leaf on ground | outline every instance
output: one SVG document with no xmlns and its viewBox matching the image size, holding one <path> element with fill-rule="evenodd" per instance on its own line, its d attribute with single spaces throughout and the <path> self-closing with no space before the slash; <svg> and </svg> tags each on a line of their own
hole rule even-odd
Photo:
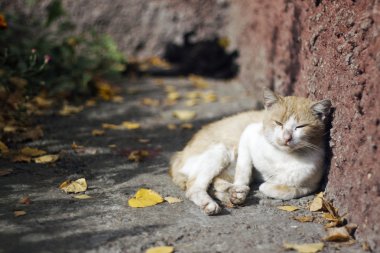
<svg viewBox="0 0 380 253">
<path fill-rule="evenodd" d="M 196 117 L 196 113 L 195 111 L 185 110 L 175 110 L 177 111 L 173 111 L 173 116 L 181 120 L 182 121 L 188 121 L 194 119 Z"/>
<path fill-rule="evenodd" d="M 296 216 L 294 217 L 293 218 L 293 219 L 298 221 L 301 222 L 311 222 L 315 219 L 314 218 L 313 216 Z"/>
<path fill-rule="evenodd" d="M 179 203 L 183 201 L 184 200 L 178 199 L 180 198 L 173 197 L 167 196 L 169 197 L 165 197 L 164 200 L 170 204 Z"/>
<path fill-rule="evenodd" d="M 97 80 L 95 85 L 97 90 L 97 94 L 101 99 L 105 101 L 109 101 L 114 97 L 115 93 L 111 85 L 107 82 L 103 80 Z"/>
<path fill-rule="evenodd" d="M 103 130 L 97 129 L 93 129 L 91 133 L 93 137 L 94 136 L 101 136 L 105 134 L 105 131 Z"/>
<path fill-rule="evenodd" d="M 88 107 L 92 107 L 96 105 L 96 100 L 94 99 L 89 99 L 85 102 L 85 106 Z"/>
<path fill-rule="evenodd" d="M 141 188 L 136 193 L 134 197 L 128 200 L 128 203 L 130 207 L 132 207 L 139 208 L 152 206 L 162 202 L 165 200 L 158 193 L 154 191 L 149 189 Z"/>
<path fill-rule="evenodd" d="M 174 247 L 170 246 L 160 246 L 156 247 L 153 247 L 148 249 L 145 253 L 173 253 L 174 251 Z"/>
<path fill-rule="evenodd" d="M 17 217 L 26 215 L 26 211 L 21 210 L 17 210 L 15 211 L 14 212 L 14 216 Z"/>
<path fill-rule="evenodd" d="M 324 199 L 323 200 L 323 205 L 324 209 L 328 211 L 332 216 L 338 219 L 339 217 L 340 219 L 339 213 L 338 215 L 338 210 L 328 201 Z"/>
<path fill-rule="evenodd" d="M 209 83 L 206 80 L 199 76 L 195 75 L 191 75 L 190 74 L 189 79 L 193 85 L 197 88 L 202 89 L 204 89 L 209 87 Z"/>
<path fill-rule="evenodd" d="M 56 162 L 59 158 L 59 155 L 45 155 L 43 156 L 39 156 L 41 157 L 34 158 L 34 162 L 37 163 L 41 164 L 50 163 Z"/>
<path fill-rule="evenodd" d="M 67 180 L 60 184 L 59 188 L 65 192 L 68 193 L 78 193 L 86 191 L 87 187 L 87 183 L 85 178 L 80 178 L 74 181 L 70 180 Z"/>
<path fill-rule="evenodd" d="M 169 92 L 167 95 L 167 99 L 172 101 L 176 101 L 182 96 L 176 91 L 171 91 L 173 92 Z"/>
<path fill-rule="evenodd" d="M 345 227 L 336 227 L 332 228 L 328 228 L 327 231 L 327 237 L 326 235 L 323 239 L 324 241 L 337 242 L 345 242 L 350 240 L 350 238 L 351 238 L 349 233 Z"/>
<path fill-rule="evenodd" d="M 142 105 L 155 107 L 159 106 L 160 102 L 159 100 L 150 98 L 143 98 L 140 102 Z"/>
<path fill-rule="evenodd" d="M 72 149 L 75 150 L 77 149 L 84 148 L 84 146 L 76 144 L 76 142 L 73 142 L 71 146 Z"/>
<path fill-rule="evenodd" d="M 87 199 L 92 198 L 92 197 L 86 194 L 81 194 L 77 195 L 73 195 L 73 198 L 78 199 Z"/>
<path fill-rule="evenodd" d="M 81 112 L 84 109 L 83 106 L 73 106 L 66 104 L 65 104 L 61 110 L 60 110 L 58 114 L 62 116 L 67 116 Z"/>
<path fill-rule="evenodd" d="M 0 176 L 5 176 L 12 173 L 13 171 L 13 169 L 0 169 Z"/>
<path fill-rule="evenodd" d="M 186 93 L 185 97 L 189 99 L 196 99 L 201 97 L 201 93 L 197 91 L 193 91 Z"/>
<path fill-rule="evenodd" d="M 3 154 L 5 154 L 9 153 L 9 149 L 6 145 L 6 144 L 1 141 L 0 142 L 0 152 Z"/>
<path fill-rule="evenodd" d="M 6 133 L 14 133 L 16 132 L 18 128 L 16 126 L 10 125 L 6 125 L 5 127 L 4 125 L 3 131 Z"/>
<path fill-rule="evenodd" d="M 133 150 L 133 152 L 132 150 L 128 156 L 128 160 L 131 161 L 136 162 L 140 162 L 145 159 L 145 158 L 149 156 L 149 151 L 145 150 Z"/>
<path fill-rule="evenodd" d="M 283 206 L 278 206 L 277 208 L 284 211 L 291 212 L 298 210 L 299 210 L 299 208 L 295 206 L 287 205 Z"/>
<path fill-rule="evenodd" d="M 141 138 L 137 140 L 141 143 L 145 143 L 144 144 L 151 142 L 150 141 L 149 139 L 145 139 Z"/>
<path fill-rule="evenodd" d="M 20 198 L 19 203 L 22 204 L 26 205 L 30 205 L 31 201 L 29 197 L 30 196 L 22 196 L 24 197 Z"/>
<path fill-rule="evenodd" d="M 12 157 L 12 162 L 23 162 L 30 163 L 32 159 L 30 156 L 28 156 L 20 154 L 16 154 L 16 155 Z"/>
<path fill-rule="evenodd" d="M 139 129 L 141 127 L 139 123 L 128 121 L 124 121 L 123 123 L 122 121 L 122 125 L 121 123 L 122 127 L 123 127 L 129 130 Z"/>
<path fill-rule="evenodd" d="M 119 125 L 106 123 L 103 123 L 102 126 L 102 128 L 107 129 L 115 130 L 119 130 L 123 128 Z"/>
<path fill-rule="evenodd" d="M 177 126 L 174 124 L 168 124 L 167 127 L 169 130 L 173 130 L 177 129 Z"/>
<path fill-rule="evenodd" d="M 317 211 L 321 211 L 323 208 L 323 192 L 320 192 L 320 193 L 316 195 L 316 196 L 313 200 L 310 205 L 309 210 L 313 212 Z"/>
<path fill-rule="evenodd" d="M 155 56 L 153 57 L 152 57 L 147 60 L 150 65 L 160 68 L 165 69 L 170 69 L 171 67 L 170 63 L 169 63 L 165 60 L 159 57 Z"/>
<path fill-rule="evenodd" d="M 287 243 L 285 243 L 283 245 L 286 250 L 295 250 L 300 253 L 315 253 L 321 251 L 324 247 L 324 243 L 321 242 L 322 243 L 299 244 Z"/>
<path fill-rule="evenodd" d="M 113 96 L 111 100 L 112 102 L 116 103 L 120 103 L 124 102 L 124 97 L 117 95 L 118 96 Z"/>
<path fill-rule="evenodd" d="M 183 129 L 192 129 L 193 127 L 194 126 L 190 123 L 183 123 L 185 124 L 181 124 L 180 127 Z"/>
<path fill-rule="evenodd" d="M 53 100 L 45 98 L 46 97 L 40 96 L 35 96 L 33 100 L 37 107 L 41 109 L 46 109 L 51 107 L 53 103 Z"/>
<path fill-rule="evenodd" d="M 216 102 L 217 100 L 217 95 L 213 92 L 208 92 L 203 94 L 202 95 L 203 101 L 207 103 L 209 103 Z"/>
<path fill-rule="evenodd" d="M 31 157 L 41 156 L 46 154 L 46 151 L 35 148 L 29 147 L 25 147 L 21 149 L 20 154 Z"/>
</svg>

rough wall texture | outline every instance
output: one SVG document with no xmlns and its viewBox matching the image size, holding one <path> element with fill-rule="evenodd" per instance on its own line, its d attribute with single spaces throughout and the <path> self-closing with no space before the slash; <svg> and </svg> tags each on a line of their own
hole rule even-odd
<svg viewBox="0 0 380 253">
<path fill-rule="evenodd" d="M 168 40 L 180 42 L 184 33 L 191 30 L 196 30 L 199 38 L 211 37 L 216 34 L 230 37 L 232 48 L 237 47 L 240 52 L 240 79 L 246 86 L 253 98 L 260 100 L 262 87 L 270 87 L 283 94 L 298 94 L 314 99 L 331 98 L 335 108 L 333 115 L 330 144 L 332 149 L 332 156 L 327 186 L 328 195 L 340 209 L 341 214 L 347 212 L 350 221 L 357 223 L 359 227 L 357 235 L 363 240 L 367 240 L 374 249 L 380 250 L 380 172 L 379 163 L 380 87 L 380 4 L 378 0 L 351 1 L 347 0 L 331 1 L 320 0 L 308 1 L 297 0 L 291 1 L 287 0 L 265 1 L 243 0 L 230 1 L 218 0 L 203 1 L 199 0 L 184 1 L 178 0 L 115 0 L 111 3 L 100 0 L 65 0 L 64 2 L 78 27 L 79 31 L 94 28 L 112 35 L 127 55 L 148 56 L 161 53 Z M 23 6 L 23 1 L 5 0 L 0 3 L 0 8 L 14 8 L 17 4 Z M 40 0 L 40 9 L 46 4 L 46 0 Z"/>
<path fill-rule="evenodd" d="M 236 1 L 235 12 L 242 13 L 230 22 L 239 26 L 238 48 L 240 49 L 241 79 L 255 96 L 263 86 L 271 87 L 283 94 L 295 94 L 307 96 L 313 99 L 331 98 L 335 108 L 332 124 L 330 145 L 332 149 L 332 157 L 327 186 L 328 195 L 340 209 L 341 214 L 347 212 L 349 219 L 359 225 L 358 235 L 361 239 L 368 240 L 374 249 L 380 250 L 380 170 L 379 161 L 380 87 L 380 1 L 254 1 Z"/>
</svg>

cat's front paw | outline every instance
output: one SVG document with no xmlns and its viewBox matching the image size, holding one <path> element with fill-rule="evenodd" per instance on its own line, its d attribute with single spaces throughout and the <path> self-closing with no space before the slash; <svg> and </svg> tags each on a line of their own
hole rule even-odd
<svg viewBox="0 0 380 253">
<path fill-rule="evenodd" d="M 222 209 L 221 208 L 216 202 L 210 202 L 200 208 L 208 215 L 215 215 L 220 213 Z"/>
<path fill-rule="evenodd" d="M 234 204 L 238 205 L 243 203 L 245 200 L 248 194 L 250 189 L 249 186 L 243 185 L 234 185 L 229 189 L 230 197 L 230 201 Z"/>
</svg>

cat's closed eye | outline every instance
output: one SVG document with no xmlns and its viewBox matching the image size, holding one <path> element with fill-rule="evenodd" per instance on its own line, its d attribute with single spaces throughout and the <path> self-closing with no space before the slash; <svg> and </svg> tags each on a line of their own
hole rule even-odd
<svg viewBox="0 0 380 253">
<path fill-rule="evenodd" d="M 309 124 L 301 124 L 303 125 L 299 125 L 294 128 L 296 129 L 302 128 L 308 126 L 309 126 Z"/>
<path fill-rule="evenodd" d="M 283 125 L 284 124 L 276 120 L 274 120 L 275 124 L 282 127 Z"/>
</svg>

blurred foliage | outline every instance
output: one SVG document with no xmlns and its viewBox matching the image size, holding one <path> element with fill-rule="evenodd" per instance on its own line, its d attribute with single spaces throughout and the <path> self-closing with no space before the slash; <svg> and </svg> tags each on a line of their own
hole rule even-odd
<svg viewBox="0 0 380 253">
<path fill-rule="evenodd" d="M 125 67 L 125 62 L 115 43 L 109 36 L 91 31 L 79 34 L 74 33 L 75 25 L 68 19 L 62 6 L 61 0 L 52 0 L 43 13 L 35 14 L 20 13 L 14 14 L 8 13 L 0 14 L 0 96 L 4 103 L 5 95 L 22 91 L 24 97 L 36 95 L 42 91 L 50 95 L 59 94 L 66 96 L 88 94 L 95 88 L 94 81 L 101 77 L 121 73 Z"/>
</svg>

